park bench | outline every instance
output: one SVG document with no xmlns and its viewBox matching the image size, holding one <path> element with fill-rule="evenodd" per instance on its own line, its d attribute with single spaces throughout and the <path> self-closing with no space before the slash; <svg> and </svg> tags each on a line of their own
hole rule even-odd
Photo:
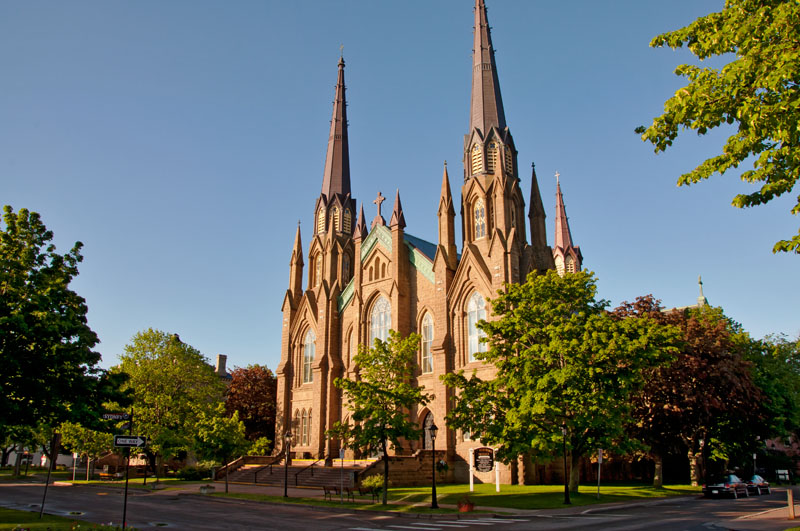
<svg viewBox="0 0 800 531">
<path fill-rule="evenodd" d="M 359 495 L 362 496 L 370 495 L 374 503 L 378 498 L 378 492 L 374 488 L 370 487 L 365 487 L 359 486 L 358 489 Z"/>
<path fill-rule="evenodd" d="M 332 496 L 335 494 L 335 495 L 339 495 L 340 491 L 339 487 L 337 486 L 323 486 L 324 495 L 324 499 L 330 499 L 332 502 L 333 500 Z"/>
</svg>

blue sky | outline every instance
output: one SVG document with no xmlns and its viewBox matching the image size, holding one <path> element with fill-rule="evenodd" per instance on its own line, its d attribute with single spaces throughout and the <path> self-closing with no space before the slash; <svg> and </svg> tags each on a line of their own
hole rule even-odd
<svg viewBox="0 0 800 531">
<path fill-rule="evenodd" d="M 176 0 L 42 2 L 9 0 L 0 6 L 0 203 L 39 211 L 63 253 L 77 240 L 84 242 L 84 263 L 72 287 L 88 301 L 90 326 L 98 333 L 105 366 L 113 365 L 132 335 L 148 326 L 176 333 L 209 357 L 227 353 L 230 366 L 263 363 L 274 369 L 280 359 L 280 308 L 289 278 L 289 258 L 298 219 L 308 244 L 315 201 L 320 189 L 340 44 L 344 45 L 353 194 L 371 219 L 378 190 L 390 199 L 399 186 L 409 233 L 433 241 L 443 161 L 447 159 L 457 201 L 461 188 L 463 135 L 467 133 L 473 17 L 471 0 L 381 2 L 362 0 L 288 2 Z M 573 235 L 583 254 L 585 267 L 597 273 L 601 296 L 615 304 L 651 292 L 668 306 L 692 305 L 698 295 L 697 276 L 702 273 L 706 296 L 757 337 L 770 333 L 800 334 L 796 299 L 800 289 L 798 257 L 771 254 L 773 242 L 796 233 L 798 220 L 790 215 L 791 197 L 745 211 L 729 206 L 733 195 L 752 190 L 733 173 L 688 188 L 676 186 L 677 177 L 719 149 L 727 134 L 723 130 L 700 138 L 686 131 L 668 153 L 658 155 L 632 131 L 659 114 L 664 101 L 685 82 L 672 73 L 677 64 L 693 60 L 687 52 L 648 48 L 649 39 L 722 7 L 722 1 L 675 0 L 671 2 L 488 0 L 488 6 L 507 121 L 514 136 L 527 197 L 530 162 L 535 161 L 552 243 L 555 172 L 559 172 Z"/>
</svg>

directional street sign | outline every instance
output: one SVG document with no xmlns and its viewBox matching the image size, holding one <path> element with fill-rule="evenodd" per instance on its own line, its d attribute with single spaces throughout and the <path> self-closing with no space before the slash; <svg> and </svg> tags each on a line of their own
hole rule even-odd
<svg viewBox="0 0 800 531">
<path fill-rule="evenodd" d="M 145 447 L 147 443 L 147 438 L 143 436 L 128 436 L 114 435 L 114 446 L 117 447 L 138 448 Z"/>
<path fill-rule="evenodd" d="M 102 416 L 103 419 L 108 420 L 130 420 L 130 413 L 104 413 Z"/>
</svg>

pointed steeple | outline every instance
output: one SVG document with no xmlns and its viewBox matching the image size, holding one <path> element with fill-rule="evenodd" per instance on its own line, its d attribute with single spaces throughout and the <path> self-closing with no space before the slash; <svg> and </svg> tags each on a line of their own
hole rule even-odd
<svg viewBox="0 0 800 531">
<path fill-rule="evenodd" d="M 701 276 L 699 274 L 698 278 L 699 290 L 699 295 L 697 299 L 698 306 L 701 307 L 706 306 L 708 305 L 708 301 L 703 292 L 703 284 Z"/>
<path fill-rule="evenodd" d="M 365 219 L 364 211 L 362 202 L 355 229 L 354 234 L 354 239 L 359 241 L 363 239 L 367 236 L 367 231 L 364 219 Z"/>
<path fill-rule="evenodd" d="M 557 184 L 555 234 L 553 253 L 556 267 L 560 274 L 567 272 L 581 271 L 582 257 L 579 246 L 574 246 L 564 204 L 562 192 L 560 186 L 560 174 L 556 171 Z"/>
<path fill-rule="evenodd" d="M 532 163 L 531 189 L 530 198 L 530 206 L 528 215 L 530 223 L 531 243 L 537 250 L 547 246 L 545 221 L 546 215 L 542 201 L 534 164 Z"/>
<path fill-rule="evenodd" d="M 470 130 L 478 129 L 484 137 L 494 125 L 502 131 L 506 126 L 505 118 L 491 37 L 484 0 L 476 0 L 475 12 L 472 82 Z"/>
<path fill-rule="evenodd" d="M 397 226 L 400 230 L 404 229 L 406 226 L 399 194 L 399 189 L 397 189 L 396 194 L 392 215 L 390 221 L 389 227 L 393 228 Z"/>
<path fill-rule="evenodd" d="M 292 252 L 291 265 L 298 264 L 301 266 L 304 265 L 300 226 L 300 222 L 298 221 L 295 240 Z"/>
<path fill-rule="evenodd" d="M 442 181 L 442 185 L 438 213 L 439 243 L 441 249 L 444 253 L 446 262 L 451 269 L 456 269 L 457 254 L 455 242 L 455 228 L 454 224 L 455 214 L 449 180 L 447 164 L 445 160 Z"/>
<path fill-rule="evenodd" d="M 302 288 L 303 282 L 303 269 L 304 265 L 300 226 L 299 220 L 290 262 L 290 278 L 289 287 L 293 299 L 297 300 L 301 297 L 303 292 Z"/>
<path fill-rule="evenodd" d="M 333 105 L 333 110 L 323 179 L 322 192 L 329 202 L 335 194 L 346 196 L 351 193 L 350 180 L 349 152 L 348 143 L 344 73 L 345 63 L 342 56 L 338 64 L 338 77 Z"/>
</svg>

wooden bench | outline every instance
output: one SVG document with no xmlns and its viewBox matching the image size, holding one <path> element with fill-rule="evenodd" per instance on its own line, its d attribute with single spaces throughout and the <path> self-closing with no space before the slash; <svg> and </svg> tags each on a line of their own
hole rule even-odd
<svg viewBox="0 0 800 531">
<path fill-rule="evenodd" d="M 369 487 L 365 487 L 359 486 L 358 489 L 359 495 L 362 496 L 370 495 L 374 503 L 378 498 L 378 492 L 373 488 Z"/>
<path fill-rule="evenodd" d="M 343 489 L 344 495 L 347 500 L 355 502 L 353 490 L 351 487 L 347 486 L 346 485 Z"/>
<path fill-rule="evenodd" d="M 324 499 L 333 501 L 332 495 L 333 497 L 334 493 L 335 495 L 339 495 L 340 494 L 340 490 L 338 486 L 323 486 L 324 495 Z"/>
</svg>

